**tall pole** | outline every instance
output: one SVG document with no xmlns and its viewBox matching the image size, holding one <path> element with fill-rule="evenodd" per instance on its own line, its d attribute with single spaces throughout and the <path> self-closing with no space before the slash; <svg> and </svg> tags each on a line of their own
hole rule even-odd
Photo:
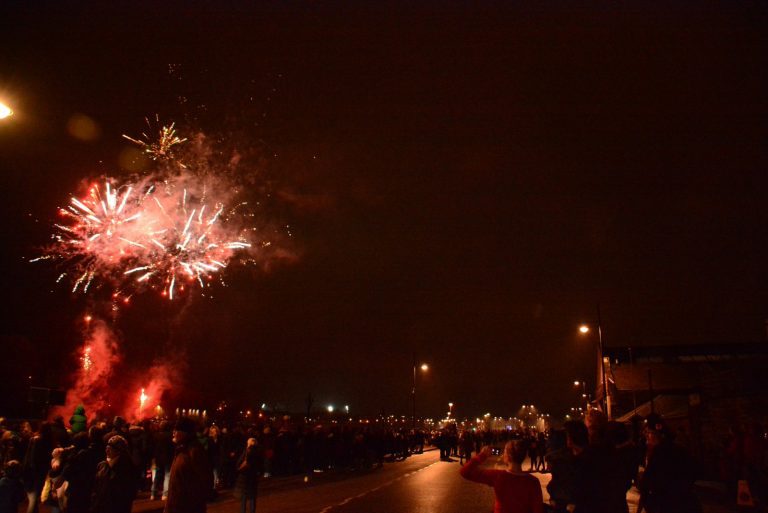
<svg viewBox="0 0 768 513">
<path fill-rule="evenodd" d="M 654 398 L 653 382 L 652 373 L 652 369 L 649 368 L 647 371 L 648 381 L 648 387 L 650 407 L 650 413 L 655 415 Z"/>
<path fill-rule="evenodd" d="M 611 403 L 608 393 L 604 355 L 604 345 L 602 335 L 600 306 L 598 302 L 597 308 L 598 322 L 598 337 L 599 347 L 600 367 L 602 380 L 603 396 L 603 402 L 606 408 L 606 413 L 609 420 L 611 419 Z"/>
<path fill-rule="evenodd" d="M 416 355 L 414 351 L 413 356 L 413 374 L 412 393 L 411 391 L 412 399 L 412 428 L 415 429 L 416 427 L 416 370 L 417 372 L 416 365 Z"/>
<path fill-rule="evenodd" d="M 633 405 L 633 411 L 636 416 L 637 414 L 637 404 L 636 391 L 634 386 L 632 391 Z M 634 363 L 632 349 L 633 348 L 629 347 L 630 366 L 632 370 L 633 376 L 634 374 Z"/>
</svg>

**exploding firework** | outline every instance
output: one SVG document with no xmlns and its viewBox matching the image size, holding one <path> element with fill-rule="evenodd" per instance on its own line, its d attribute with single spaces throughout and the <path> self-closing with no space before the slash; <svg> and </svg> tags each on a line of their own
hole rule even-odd
<svg viewBox="0 0 768 513">
<path fill-rule="evenodd" d="M 125 303 L 132 293 L 148 288 L 160 291 L 163 296 L 172 299 L 195 283 L 205 289 L 237 255 L 251 250 L 252 244 L 247 236 L 255 230 L 246 223 L 248 216 L 240 213 L 247 203 L 232 201 L 238 189 L 214 172 L 197 173 L 183 166 L 152 176 L 125 182 L 107 178 L 102 183 L 91 185 L 85 195 L 71 198 L 68 207 L 58 209 L 62 220 L 54 225 L 53 243 L 42 256 L 31 260 L 57 260 L 63 262 L 67 269 L 58 277 L 72 276 L 72 292 L 87 293 L 94 282 L 114 287 L 113 299 L 122 298 Z M 172 158 L 173 147 L 187 140 L 177 137 L 173 124 L 160 129 L 158 142 L 149 143 L 127 138 L 141 145 L 155 160 Z"/>
<path fill-rule="evenodd" d="M 151 159 L 155 161 L 161 161 L 170 160 L 175 157 L 174 152 L 175 147 L 188 140 L 185 138 L 181 138 L 176 135 L 175 122 L 169 125 L 163 126 L 157 129 L 158 133 L 156 140 L 145 133 L 141 133 L 145 140 L 136 139 L 124 134 L 123 137 L 141 147 L 144 153 Z M 147 117 L 145 119 L 151 132 L 152 130 L 152 124 Z M 156 114 L 155 121 L 159 126 L 159 118 Z"/>
<path fill-rule="evenodd" d="M 204 187 L 198 197 L 182 184 L 167 181 L 160 190 L 154 194 L 151 205 L 147 206 L 147 217 L 155 228 L 150 231 L 148 256 L 141 264 L 124 271 L 125 276 L 134 275 L 136 284 L 146 281 L 160 285 L 163 295 L 173 299 L 178 290 L 183 290 L 189 282 L 196 282 L 204 289 L 214 276 L 225 268 L 238 250 L 243 250 L 252 247 L 245 236 L 245 231 L 231 227 L 227 221 L 236 215 L 236 208 L 226 211 L 223 202 L 213 201 L 212 206 L 206 201 L 208 188 Z"/>
<path fill-rule="evenodd" d="M 69 206 L 58 209 L 62 222 L 54 224 L 56 232 L 53 237 L 54 243 L 45 255 L 30 261 L 52 259 L 75 263 L 71 270 L 76 272 L 72 292 L 80 290 L 86 292 L 96 277 L 114 274 L 125 262 L 140 261 L 148 248 L 145 243 L 148 237 L 150 228 L 142 218 L 144 201 L 151 192 L 151 188 L 143 195 L 137 194 L 134 185 L 128 184 L 118 187 L 108 178 L 103 185 L 93 184 L 83 198 L 71 197 Z M 66 272 L 59 276 L 59 281 L 65 276 Z"/>
</svg>

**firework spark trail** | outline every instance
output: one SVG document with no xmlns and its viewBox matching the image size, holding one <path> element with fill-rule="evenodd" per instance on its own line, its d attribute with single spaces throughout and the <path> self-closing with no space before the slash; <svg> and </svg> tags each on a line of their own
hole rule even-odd
<svg viewBox="0 0 768 513">
<path fill-rule="evenodd" d="M 93 184 L 83 198 L 71 197 L 68 207 L 58 209 L 63 221 L 55 224 L 56 232 L 53 237 L 54 242 L 45 255 L 31 260 L 54 259 L 72 263 L 77 276 L 72 291 L 76 293 L 79 289 L 86 292 L 96 277 L 105 277 L 124 264 L 131 261 L 141 261 L 147 253 L 147 226 L 142 218 L 144 197 L 133 195 L 134 185 L 115 188 L 113 181 L 106 179 L 103 185 Z"/>
<path fill-rule="evenodd" d="M 161 161 L 173 159 L 175 157 L 174 152 L 175 147 L 187 141 L 187 138 L 181 138 L 176 135 L 175 122 L 167 126 L 163 126 L 158 129 L 158 135 L 156 141 L 145 133 L 142 134 L 145 140 L 136 139 L 124 134 L 122 137 L 141 147 L 144 153 L 151 159 L 155 161 Z M 153 125 L 148 118 L 144 118 L 151 131 Z M 155 124 L 159 124 L 159 118 L 156 114 L 155 119 Z"/>
</svg>

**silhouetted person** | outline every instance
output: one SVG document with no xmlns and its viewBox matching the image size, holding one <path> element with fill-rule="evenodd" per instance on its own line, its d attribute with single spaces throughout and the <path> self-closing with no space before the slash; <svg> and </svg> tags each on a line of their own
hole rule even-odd
<svg viewBox="0 0 768 513">
<path fill-rule="evenodd" d="M 5 465 L 4 469 L 5 475 L 0 480 L 0 513 L 18 513 L 19 507 L 25 498 L 25 491 L 21 479 L 21 464 L 16 460 L 10 460 Z"/>
<path fill-rule="evenodd" d="M 555 513 L 566 513 L 568 504 L 575 504 L 576 468 L 573 454 L 566 444 L 566 431 L 552 431 L 550 435 L 550 450 L 546 456 L 552 477 L 546 488 L 550 497 L 550 504 Z"/>
<path fill-rule="evenodd" d="M 640 461 L 637 448 L 630 438 L 626 425 L 615 421 L 608 422 L 606 433 L 607 439 L 614 449 L 615 466 L 613 472 L 613 485 L 611 491 L 612 512 L 623 513 L 628 512 L 628 505 L 626 499 L 626 495 L 636 478 Z"/>
<path fill-rule="evenodd" d="M 106 445 L 106 460 L 99 463 L 94 484 L 92 507 L 92 513 L 130 513 L 133 501 L 136 495 L 137 487 L 136 473 L 129 454 L 127 441 L 118 434 L 109 439 Z"/>
<path fill-rule="evenodd" d="M 195 422 L 188 418 L 182 418 L 177 421 L 173 431 L 173 440 L 176 445 L 176 455 L 171 467 L 168 496 L 164 509 L 164 513 L 206 513 L 206 501 L 210 491 L 211 471 L 209 467 L 207 454 L 197 439 Z"/>
<path fill-rule="evenodd" d="M 641 495 L 637 513 L 645 511 L 649 513 L 701 513 L 701 508 L 698 499 L 694 493 L 695 469 L 694 462 L 685 449 L 675 444 L 671 439 L 663 424 L 658 421 L 648 425 L 646 432 L 647 448 L 647 464 L 638 486 Z"/>
<path fill-rule="evenodd" d="M 150 498 L 153 500 L 162 498 L 167 500 L 171 465 L 173 460 L 174 452 L 174 448 L 169 421 L 162 421 L 157 432 L 152 433 L 152 452 L 151 457 L 154 463 L 154 470 L 151 494 Z"/>
<path fill-rule="evenodd" d="M 249 502 L 250 504 L 250 513 L 255 513 L 258 487 L 258 480 L 263 468 L 263 454 L 255 438 L 249 438 L 246 445 L 246 448 L 237 463 L 237 477 L 234 492 L 234 497 L 241 499 L 241 513 L 245 513 Z"/>
<path fill-rule="evenodd" d="M 72 437 L 74 449 L 73 453 L 69 458 L 62 472 L 62 479 L 68 483 L 66 491 L 67 497 L 66 513 L 89 513 L 95 478 L 99 463 L 104 460 L 105 454 L 100 442 L 102 432 L 93 426 L 88 434 L 81 432 Z"/>
<path fill-rule="evenodd" d="M 27 513 L 37 513 L 39 506 L 41 493 L 44 485 L 47 474 L 50 469 L 51 455 L 54 448 L 53 427 L 51 423 L 47 422 L 43 422 L 38 433 L 31 438 L 28 445 L 23 465 L 22 476 L 28 500 Z"/>
</svg>

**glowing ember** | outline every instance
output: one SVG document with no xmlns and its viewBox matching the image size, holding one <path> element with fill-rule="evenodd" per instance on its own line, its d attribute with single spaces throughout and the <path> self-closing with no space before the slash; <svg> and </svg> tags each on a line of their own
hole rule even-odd
<svg viewBox="0 0 768 513">
<path fill-rule="evenodd" d="M 91 346 L 86 346 L 84 350 L 83 355 L 81 358 L 82 363 L 82 367 L 85 372 L 89 372 L 93 365 L 93 361 L 91 357 Z"/>
</svg>

